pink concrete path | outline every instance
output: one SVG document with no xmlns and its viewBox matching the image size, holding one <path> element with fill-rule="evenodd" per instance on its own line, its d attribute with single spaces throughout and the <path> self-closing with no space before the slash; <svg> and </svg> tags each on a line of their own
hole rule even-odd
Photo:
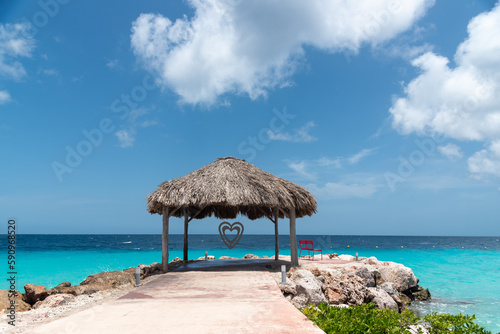
<svg viewBox="0 0 500 334">
<path fill-rule="evenodd" d="M 284 298 L 275 280 L 263 265 L 267 262 L 260 260 L 216 260 L 198 262 L 183 266 L 177 270 L 162 275 L 145 285 L 134 289 L 120 298 L 35 328 L 31 333 L 69 333 L 73 334 L 82 333 L 197 333 L 231 334 L 242 333 L 324 333 Z"/>
</svg>

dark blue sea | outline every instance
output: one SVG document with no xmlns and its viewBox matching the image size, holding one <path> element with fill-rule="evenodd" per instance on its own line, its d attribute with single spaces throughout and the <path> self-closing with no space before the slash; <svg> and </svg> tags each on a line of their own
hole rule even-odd
<svg viewBox="0 0 500 334">
<path fill-rule="evenodd" d="M 438 312 L 475 314 L 479 323 L 495 333 L 500 331 L 500 237 L 425 237 L 395 236 L 337 236 L 299 235 L 297 239 L 313 240 L 316 247 L 322 248 L 324 253 L 333 253 L 366 256 L 374 256 L 383 261 L 391 261 L 401 263 L 411 268 L 420 280 L 420 285 L 431 290 L 433 301 L 419 303 L 416 308 L 422 312 Z M 103 271 L 120 270 L 140 264 L 148 264 L 154 262 L 161 262 L 161 235 L 17 235 L 16 246 L 16 255 L 17 289 L 23 291 L 23 286 L 28 283 L 39 284 L 52 287 L 66 280 L 77 285 L 88 275 Z M 223 255 L 241 257 L 248 254 L 274 256 L 274 235 L 244 235 L 234 249 L 228 249 L 222 241 L 219 235 L 198 235 L 194 234 L 189 236 L 189 259 L 196 259 L 205 255 L 205 251 L 217 258 Z M 176 257 L 182 257 L 183 235 L 170 235 L 169 240 L 170 260 Z M 280 236 L 280 254 L 290 255 L 289 236 Z M 0 248 L 5 254 L 4 269 L 0 269 L 7 278 L 7 235 L 0 239 Z M 0 283 L 0 289 L 8 289 L 8 284 L 5 278 Z"/>
</svg>

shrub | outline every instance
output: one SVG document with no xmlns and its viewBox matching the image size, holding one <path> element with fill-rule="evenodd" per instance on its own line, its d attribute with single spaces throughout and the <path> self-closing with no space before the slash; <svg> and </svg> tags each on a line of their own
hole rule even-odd
<svg viewBox="0 0 500 334">
<path fill-rule="evenodd" d="M 467 334 L 492 334 L 473 322 L 474 316 L 439 314 L 434 313 L 421 318 L 407 310 L 401 313 L 391 310 L 383 309 L 379 309 L 372 303 L 344 308 L 329 306 L 326 302 L 316 306 L 311 304 L 306 308 L 301 311 L 324 331 L 329 334 L 340 334 L 349 333 L 353 334 L 366 333 L 411 333 L 409 329 L 411 325 L 423 325 L 428 329 L 431 334 L 448 333 Z"/>
</svg>

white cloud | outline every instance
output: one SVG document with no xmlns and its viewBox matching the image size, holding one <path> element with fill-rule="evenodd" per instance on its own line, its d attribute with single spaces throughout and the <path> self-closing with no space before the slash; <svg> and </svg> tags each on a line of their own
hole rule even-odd
<svg viewBox="0 0 500 334">
<path fill-rule="evenodd" d="M 307 162 L 305 161 L 301 161 L 299 162 L 288 162 L 288 167 L 295 171 L 298 175 L 304 178 L 309 179 L 315 179 L 316 177 L 315 175 L 307 171 Z"/>
<path fill-rule="evenodd" d="M 310 121 L 305 124 L 305 125 L 298 129 L 294 130 L 294 135 L 287 132 L 275 132 L 271 130 L 268 131 L 268 136 L 270 140 L 275 140 L 306 143 L 318 140 L 309 134 L 310 129 L 315 126 L 314 122 Z"/>
<path fill-rule="evenodd" d="M 363 198 L 370 198 L 374 193 L 378 191 L 379 186 L 374 183 L 370 180 L 366 180 L 366 181 L 358 183 L 350 183 L 352 184 L 330 182 L 326 183 L 323 187 L 320 187 L 315 184 L 310 184 L 305 187 L 317 198 L 326 200 L 331 199 Z"/>
<path fill-rule="evenodd" d="M 134 146 L 135 138 L 138 128 L 145 128 L 157 125 L 157 121 L 150 119 L 143 119 L 148 115 L 150 110 L 144 107 L 140 107 L 142 108 L 131 109 L 128 116 L 124 129 L 120 130 L 115 133 L 120 143 L 120 147 L 125 148 Z"/>
<path fill-rule="evenodd" d="M 461 151 L 460 147 L 454 144 L 450 143 L 446 145 L 442 146 L 438 146 L 437 148 L 441 154 L 442 154 L 450 160 L 455 161 L 460 159 L 463 157 L 463 153 Z"/>
<path fill-rule="evenodd" d="M 271 1 L 249 0 L 242 1 L 198 0 L 187 1 L 196 10 L 193 18 L 182 17 L 174 22 L 160 14 L 141 14 L 132 24 L 131 44 L 135 55 L 144 63 L 145 67 L 156 72 L 165 86 L 169 87 L 180 96 L 182 102 L 196 104 L 214 104 L 219 97 L 227 93 L 247 94 L 252 100 L 265 95 L 272 89 L 289 85 L 291 76 L 299 63 L 303 60 L 304 46 L 311 46 L 329 52 L 347 51 L 354 54 L 365 44 L 376 45 L 391 39 L 409 28 L 434 4 L 434 0 L 408 0 L 399 2 L 391 0 L 361 0 L 357 1 L 339 0 L 279 0 Z"/>
<path fill-rule="evenodd" d="M 327 166 L 332 166 L 339 169 L 342 168 L 342 158 L 338 157 L 334 159 L 330 159 L 325 157 L 322 157 L 316 161 L 319 166 L 324 166 L 329 167 Z"/>
<path fill-rule="evenodd" d="M 107 67 L 111 69 L 120 68 L 121 70 L 122 66 L 120 64 L 118 59 L 112 59 L 114 60 L 109 60 L 106 64 Z"/>
<path fill-rule="evenodd" d="M 117 137 L 120 143 L 120 147 L 124 148 L 131 147 L 133 146 L 135 139 L 135 131 L 122 129 L 122 130 L 117 131 L 115 134 Z"/>
<path fill-rule="evenodd" d="M 0 23 L 0 76 L 2 76 L 18 80 L 25 76 L 26 72 L 22 64 L 14 59 L 20 57 L 31 57 L 31 53 L 35 46 L 35 42 L 29 31 L 29 24 L 4 24 Z"/>
<path fill-rule="evenodd" d="M 0 105 L 3 104 L 7 103 L 7 102 L 11 101 L 11 97 L 9 92 L 5 90 L 0 90 Z"/>
<path fill-rule="evenodd" d="M 468 159 L 468 164 L 469 172 L 475 177 L 479 179 L 486 178 L 489 176 L 495 176 L 500 178 L 500 140 L 493 142 L 490 146 L 488 150 L 485 149 L 475 153 L 475 154 Z"/>
<path fill-rule="evenodd" d="M 59 74 L 59 72 L 55 69 L 46 69 L 40 68 L 37 70 L 37 74 L 42 74 L 48 76 L 58 76 Z"/>
<path fill-rule="evenodd" d="M 487 145 L 500 140 L 500 37 L 500 2 L 491 11 L 480 14 L 471 20 L 468 25 L 468 37 L 457 49 L 454 59 L 455 67 L 450 67 L 448 59 L 431 52 L 425 54 L 415 59 L 412 64 L 421 69 L 421 74 L 409 83 L 405 88 L 405 96 L 395 100 L 390 110 L 393 117 L 393 126 L 403 134 L 414 133 L 425 135 L 441 134 L 454 139 L 466 141 L 472 140 L 485 142 Z M 491 147 L 476 153 L 468 160 L 469 170 L 472 174 L 489 174 L 499 176 L 500 163 Z"/>
<path fill-rule="evenodd" d="M 342 168 L 345 164 L 349 164 L 353 165 L 359 163 L 363 159 L 368 156 L 375 154 L 378 148 L 371 148 L 367 149 L 363 149 L 356 153 L 348 157 L 337 157 L 332 159 L 324 157 L 319 159 L 315 160 L 315 164 L 326 167 L 331 166 L 338 169 Z"/>
<path fill-rule="evenodd" d="M 364 158 L 368 156 L 373 154 L 377 149 L 375 148 L 371 148 L 373 149 L 363 149 L 359 152 L 355 154 L 348 158 L 347 157 L 347 161 L 351 164 L 356 164 Z"/>
</svg>

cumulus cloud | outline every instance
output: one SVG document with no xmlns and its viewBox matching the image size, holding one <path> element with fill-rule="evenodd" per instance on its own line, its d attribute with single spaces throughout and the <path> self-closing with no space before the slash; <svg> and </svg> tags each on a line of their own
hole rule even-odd
<svg viewBox="0 0 500 334">
<path fill-rule="evenodd" d="M 287 132 L 283 132 L 268 130 L 268 135 L 269 139 L 274 140 L 306 143 L 318 140 L 308 133 L 310 129 L 315 126 L 314 122 L 310 121 L 305 124 L 305 125 L 298 129 L 294 130 L 293 135 Z"/>
<path fill-rule="evenodd" d="M 460 159 L 463 157 L 463 153 L 461 151 L 460 147 L 454 144 L 450 143 L 446 145 L 437 147 L 438 151 L 450 160 L 455 161 Z"/>
<path fill-rule="evenodd" d="M 4 90 L 0 90 L 0 105 L 9 102 L 11 99 L 11 97 L 8 91 Z"/>
<path fill-rule="evenodd" d="M 310 46 L 329 52 L 340 52 L 345 51 L 355 54 L 363 44 L 377 45 L 391 39 L 409 28 L 434 4 L 434 0 L 408 0 L 404 1 L 382 0 L 361 0 L 357 1 L 339 0 L 277 0 L 271 1 L 249 0 L 242 1 L 220 0 L 188 0 L 189 5 L 196 11 L 192 18 L 183 17 L 174 22 L 160 14 L 142 14 L 132 23 L 131 46 L 138 59 L 150 70 L 156 72 L 163 83 L 179 95 L 182 102 L 195 104 L 200 103 L 209 105 L 215 103 L 218 97 L 227 93 L 245 94 L 254 99 L 267 94 L 269 90 L 291 84 L 291 76 L 304 56 L 304 46 Z"/>
<path fill-rule="evenodd" d="M 471 20 L 467 26 L 468 36 L 465 41 L 458 46 L 454 58 L 455 66 L 450 66 L 448 58 L 429 52 L 415 59 L 412 64 L 420 69 L 421 73 L 405 87 L 405 96 L 395 100 L 390 110 L 393 117 L 393 126 L 403 134 L 416 133 L 422 135 L 432 135 L 439 134 L 459 140 L 468 141 L 483 141 L 489 148 L 476 153 L 468 160 L 469 170 L 472 174 L 488 174 L 498 176 L 499 164 L 494 147 L 500 139 L 500 38 L 500 2 L 491 11 L 482 13 Z"/>
<path fill-rule="evenodd" d="M 468 159 L 468 164 L 469 170 L 475 178 L 481 179 L 486 178 L 489 176 L 494 176 L 500 178 L 500 140 L 493 142 L 488 149 L 480 150 L 482 151 L 477 152 Z"/>
<path fill-rule="evenodd" d="M 35 45 L 34 39 L 29 32 L 30 29 L 28 24 L 4 24 L 0 23 L 0 76 L 2 76 L 13 79 L 18 80 L 25 76 L 26 72 L 22 64 L 15 59 L 19 57 L 31 57 L 32 50 L 34 49 Z"/>
<path fill-rule="evenodd" d="M 134 143 L 135 139 L 135 131 L 122 129 L 116 132 L 115 131 L 115 135 L 118 139 L 120 144 L 120 147 L 125 148 L 132 147 Z"/>
</svg>

